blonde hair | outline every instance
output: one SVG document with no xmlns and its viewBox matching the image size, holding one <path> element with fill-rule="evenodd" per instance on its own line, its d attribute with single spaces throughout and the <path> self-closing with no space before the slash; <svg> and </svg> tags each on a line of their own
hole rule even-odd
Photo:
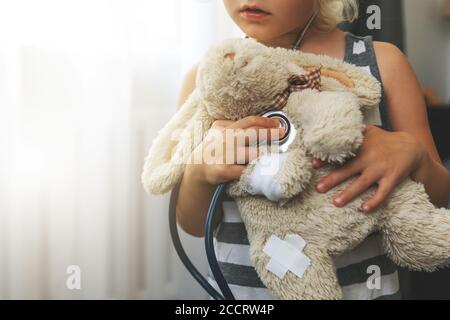
<svg viewBox="0 0 450 320">
<path fill-rule="evenodd" d="M 315 0 L 316 11 L 318 14 L 315 23 L 315 25 L 318 29 L 326 31 L 335 28 L 338 23 L 345 22 L 352 22 L 358 18 L 358 0 Z"/>
</svg>

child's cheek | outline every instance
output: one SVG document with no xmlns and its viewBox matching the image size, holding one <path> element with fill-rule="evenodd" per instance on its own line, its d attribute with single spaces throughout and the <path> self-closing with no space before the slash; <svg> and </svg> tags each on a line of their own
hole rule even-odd
<svg viewBox="0 0 450 320">
<path fill-rule="evenodd" d="M 314 4 L 315 0 L 268 0 L 267 4 L 276 19 L 280 19 L 291 27 L 295 28 L 301 26 L 303 21 L 306 21 L 310 18 L 314 11 Z"/>
</svg>

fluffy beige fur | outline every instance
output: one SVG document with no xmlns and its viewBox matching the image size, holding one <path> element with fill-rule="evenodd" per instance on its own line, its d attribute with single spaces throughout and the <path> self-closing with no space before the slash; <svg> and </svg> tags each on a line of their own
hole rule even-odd
<svg viewBox="0 0 450 320">
<path fill-rule="evenodd" d="M 250 39 L 232 39 L 219 44 L 209 50 L 199 69 L 196 89 L 181 109 L 159 133 L 152 145 L 144 167 L 142 182 L 148 192 L 158 194 L 168 192 L 181 180 L 187 160 L 195 147 L 195 136 L 204 132 L 218 119 L 236 120 L 251 115 L 257 115 L 270 104 L 274 97 L 285 89 L 290 75 L 306 73 L 302 67 L 321 66 L 331 71 L 322 76 L 322 91 L 308 90 L 292 93 L 284 110 L 299 129 L 294 143 L 289 149 L 286 162 L 275 177 L 287 202 L 283 206 L 262 196 L 249 194 L 248 181 L 256 162 L 249 163 L 239 180 L 229 184 L 227 191 L 236 201 L 246 227 L 250 244 L 251 258 L 262 281 L 278 299 L 340 299 L 342 295 L 331 258 L 351 249 L 373 232 L 381 231 L 388 256 L 397 264 L 415 270 L 431 271 L 450 263 L 450 212 L 445 209 L 437 209 L 431 204 L 422 184 L 407 179 L 398 186 L 386 202 L 374 214 L 366 215 L 359 210 L 363 202 L 375 192 L 374 188 L 368 190 L 360 197 L 343 208 L 335 208 L 331 199 L 355 179 L 351 179 L 325 194 L 317 193 L 313 188 L 317 181 L 354 154 L 362 143 L 363 110 L 378 106 L 381 93 L 380 84 L 371 76 L 357 67 L 329 57 L 302 53 L 280 48 L 268 48 Z M 288 234 L 298 234 L 308 242 L 303 252 L 313 261 L 301 279 L 290 272 L 281 280 L 265 268 L 270 258 L 264 254 L 263 249 L 269 237 L 275 235 L 283 239 Z M 317 170 L 312 170 L 310 163 L 313 156 L 336 163 Z M 177 128 L 181 134 L 175 142 L 172 136 Z M 332 77 L 339 73 L 345 77 Z"/>
</svg>

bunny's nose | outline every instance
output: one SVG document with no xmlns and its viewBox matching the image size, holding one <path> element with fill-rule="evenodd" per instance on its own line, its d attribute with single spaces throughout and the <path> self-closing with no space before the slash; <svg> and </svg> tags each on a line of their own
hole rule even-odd
<svg viewBox="0 0 450 320">
<path fill-rule="evenodd" d="M 236 54 L 234 53 L 228 53 L 225 55 L 225 59 L 228 59 L 234 61 Z"/>
</svg>

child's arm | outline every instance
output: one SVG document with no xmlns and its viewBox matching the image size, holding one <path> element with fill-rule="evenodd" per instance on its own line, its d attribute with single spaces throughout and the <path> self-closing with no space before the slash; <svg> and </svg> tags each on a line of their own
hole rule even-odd
<svg viewBox="0 0 450 320">
<path fill-rule="evenodd" d="M 379 206 L 389 195 L 396 185 L 408 176 L 419 182 L 423 183 L 431 201 L 437 206 L 447 206 L 450 198 L 450 175 L 447 169 L 442 165 L 431 134 L 427 118 L 425 102 L 420 85 L 412 68 L 407 59 L 399 49 L 392 45 L 384 43 L 376 42 L 375 46 L 377 58 L 384 87 L 389 110 L 389 114 L 394 132 L 388 132 L 373 126 L 368 126 L 363 144 L 356 157 L 320 181 L 316 187 L 319 192 L 325 192 L 356 174 L 361 173 L 360 177 L 350 186 L 334 199 L 334 203 L 339 207 L 343 207 L 375 183 L 379 186 L 376 194 L 363 205 L 363 210 L 370 213 Z"/>
<path fill-rule="evenodd" d="M 438 206 L 447 206 L 450 199 L 450 175 L 447 169 L 443 165 L 435 145 L 431 132 L 428 121 L 424 97 L 421 86 L 409 62 L 400 50 L 394 46 L 386 43 L 375 43 L 376 54 L 380 57 L 380 67 L 383 81 L 386 81 L 386 94 L 389 110 L 391 120 L 394 130 L 408 133 L 419 143 L 424 147 L 425 151 L 421 160 L 416 169 L 412 172 L 411 177 L 416 181 L 423 183 L 433 203 Z"/>
<path fill-rule="evenodd" d="M 203 226 L 206 213 L 215 190 L 215 186 L 204 182 L 199 166 L 195 165 L 187 165 L 186 169 L 179 187 L 179 191 L 176 208 L 177 212 L 177 222 L 186 232 L 194 236 L 203 236 Z M 198 66 L 196 64 L 187 74 L 183 83 L 178 103 L 178 109 L 182 106 L 189 96 L 195 89 L 195 82 Z M 222 217 L 222 209 L 219 205 L 219 216 Z"/>
</svg>

